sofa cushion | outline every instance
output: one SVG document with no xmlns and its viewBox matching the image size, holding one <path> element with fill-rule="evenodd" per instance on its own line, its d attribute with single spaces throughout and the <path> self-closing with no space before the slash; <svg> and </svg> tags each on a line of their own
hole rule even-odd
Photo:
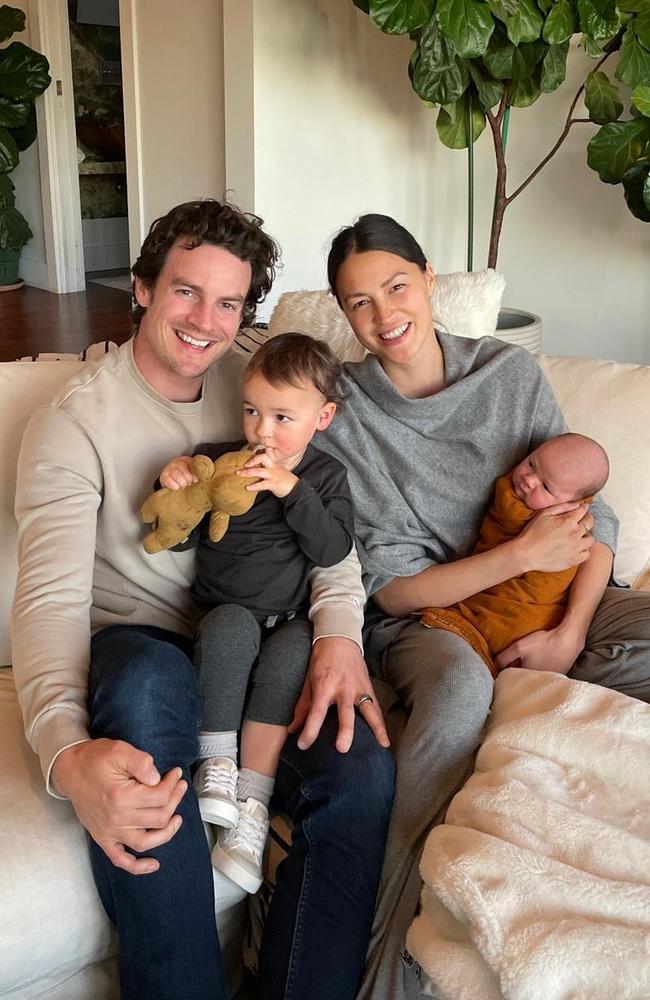
<svg viewBox="0 0 650 1000">
<path fill-rule="evenodd" d="M 607 451 L 610 462 L 610 478 L 603 491 L 603 496 L 620 518 L 620 533 L 614 568 L 617 579 L 638 589 L 650 590 L 650 446 L 648 435 L 650 424 L 650 367 L 577 357 L 560 357 L 542 356 L 538 360 L 550 383 L 571 430 L 589 435 L 599 441 Z"/>
<path fill-rule="evenodd" d="M 115 955 L 116 945 L 110 925 L 99 902 L 91 877 L 85 835 L 69 804 L 45 794 L 38 760 L 26 743 L 10 670 L 0 672 L 0 840 L 3 860 L 0 869 L 1 928 L 0 933 L 0 995 L 20 986 L 20 997 L 46 996 L 81 968 Z"/>
<path fill-rule="evenodd" d="M 14 501 L 17 459 L 23 432 L 30 416 L 37 407 L 51 399 L 61 385 L 79 371 L 82 365 L 80 361 L 63 361 L 28 364 L 16 362 L 0 364 L 0 424 L 2 431 L 0 438 L 0 527 L 0 562 L 3 572 L 3 580 L 0 589 L 0 665 L 10 664 L 9 625 L 9 613 L 13 595 L 16 573 L 16 524 L 14 514 Z"/>
</svg>

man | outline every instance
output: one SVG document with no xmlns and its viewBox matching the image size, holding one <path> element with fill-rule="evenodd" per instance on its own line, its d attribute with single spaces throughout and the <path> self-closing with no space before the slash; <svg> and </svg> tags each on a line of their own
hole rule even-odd
<svg viewBox="0 0 650 1000">
<path fill-rule="evenodd" d="M 272 282 L 278 250 L 257 219 L 218 202 L 205 200 L 178 206 L 153 224 L 135 266 L 135 338 L 70 382 L 52 403 L 36 412 L 26 431 L 19 463 L 16 509 L 19 526 L 19 572 L 13 616 L 14 667 L 28 738 L 40 757 L 50 793 L 68 798 L 90 836 L 93 873 L 104 907 L 117 928 L 122 1000 L 220 1000 L 227 996 L 215 924 L 211 864 L 189 771 L 196 757 L 200 707 L 191 660 L 193 613 L 188 591 L 193 569 L 191 553 L 144 554 L 137 512 L 160 468 L 171 455 L 190 453 L 200 440 L 240 437 L 242 359 L 229 351 L 240 325 L 249 322 Z M 314 570 L 312 600 L 315 643 L 307 681 L 294 721 L 301 736 L 288 739 L 277 778 L 277 802 L 294 820 L 293 847 L 280 873 L 262 948 L 260 983 L 263 997 L 353 998 L 363 966 L 392 798 L 393 767 L 382 719 L 373 699 L 362 697 L 372 690 L 359 645 L 363 594 L 354 554 L 332 570 Z M 364 720 L 355 730 L 355 704 Z"/>
</svg>

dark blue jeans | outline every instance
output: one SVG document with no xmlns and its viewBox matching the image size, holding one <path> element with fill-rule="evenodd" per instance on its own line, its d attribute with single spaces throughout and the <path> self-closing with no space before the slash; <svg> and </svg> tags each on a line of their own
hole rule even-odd
<svg viewBox="0 0 650 1000">
<path fill-rule="evenodd" d="M 168 844 L 147 853 L 161 861 L 159 872 L 135 877 L 113 866 L 101 850 L 91 842 L 93 873 L 103 905 L 118 930 L 121 1000 L 226 1000 L 228 995 L 222 967 L 214 913 L 213 882 L 208 847 L 189 773 L 196 756 L 201 708 L 188 640 L 154 627 L 118 625 L 104 629 L 92 639 L 89 697 L 91 736 L 121 739 L 152 754 L 160 774 L 180 765 L 190 786 L 178 809 L 184 824 Z M 309 751 L 300 751 L 290 737 L 282 755 L 274 803 L 294 819 L 294 842 L 288 858 L 281 867 L 262 946 L 260 988 L 264 1000 L 353 1000 L 363 967 L 381 868 L 393 792 L 394 768 L 391 753 L 381 748 L 360 718 L 351 751 L 341 756 L 334 747 L 337 714 L 331 710 L 319 738 Z"/>
</svg>

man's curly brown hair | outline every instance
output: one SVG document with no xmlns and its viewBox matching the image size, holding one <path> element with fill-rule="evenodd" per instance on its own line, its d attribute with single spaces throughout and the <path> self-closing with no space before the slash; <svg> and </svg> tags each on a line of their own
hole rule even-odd
<svg viewBox="0 0 650 1000">
<path fill-rule="evenodd" d="M 250 263 L 252 271 L 251 284 L 242 310 L 241 327 L 251 325 L 254 320 L 257 305 L 263 301 L 272 286 L 279 257 L 279 248 L 273 239 L 262 230 L 263 220 L 252 214 L 242 212 L 233 205 L 213 199 L 201 199 L 176 206 L 153 223 L 144 242 L 139 256 L 132 268 L 133 278 L 139 278 L 148 289 L 153 289 L 165 263 L 169 251 L 179 238 L 186 239 L 188 248 L 194 248 L 205 243 L 223 247 L 239 259 Z M 132 315 L 136 332 L 147 309 L 134 302 Z"/>
</svg>

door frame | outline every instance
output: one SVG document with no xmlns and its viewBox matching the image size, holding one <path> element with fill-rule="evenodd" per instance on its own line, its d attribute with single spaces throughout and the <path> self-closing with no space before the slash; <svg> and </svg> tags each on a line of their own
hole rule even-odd
<svg viewBox="0 0 650 1000">
<path fill-rule="evenodd" d="M 45 53 L 50 61 L 53 83 L 36 103 L 40 170 L 48 288 L 52 292 L 62 293 L 86 290 L 85 280 L 71 60 L 67 0 L 28 0 L 30 38 L 35 48 Z M 141 169 L 142 165 L 138 75 L 136 0 L 119 0 L 120 28 L 127 180 L 129 244 L 131 260 L 135 260 L 144 237 Z"/>
</svg>

